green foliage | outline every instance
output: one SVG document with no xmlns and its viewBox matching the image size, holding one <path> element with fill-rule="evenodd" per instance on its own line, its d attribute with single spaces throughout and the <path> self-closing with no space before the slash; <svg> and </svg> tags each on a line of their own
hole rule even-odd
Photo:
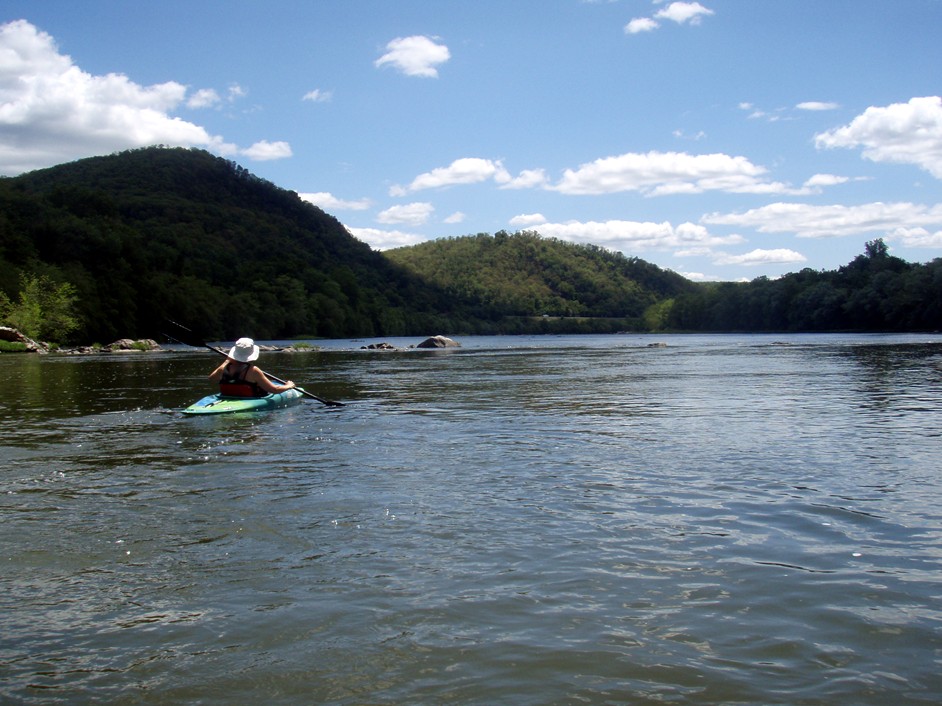
<svg viewBox="0 0 942 706">
<path fill-rule="evenodd" d="M 594 246 L 578 245 L 555 239 L 542 238 L 538 233 L 525 231 L 512 234 L 502 231 L 492 236 L 485 234 L 437 240 L 386 252 L 387 257 L 430 282 L 440 285 L 457 301 L 472 303 L 474 316 L 495 323 L 507 317 L 550 317 L 553 323 L 541 321 L 539 329 L 553 326 L 560 330 L 584 330 L 586 323 L 582 319 L 617 319 L 622 322 L 615 329 L 623 328 L 626 321 L 641 317 L 648 308 L 667 296 L 695 289 L 695 285 L 677 274 L 662 270 L 651 264 Z"/>
<path fill-rule="evenodd" d="M 335 218 L 227 160 L 199 150 L 150 148 L 78 161 L 0 181 L 0 309 L 18 328 L 39 338 L 112 341 L 122 337 L 160 339 L 167 318 L 187 324 L 205 339 L 390 336 L 431 334 L 562 333 L 640 330 L 740 331 L 927 330 L 942 328 L 942 259 L 918 266 L 892 256 L 882 239 L 867 242 L 864 253 L 834 273 L 805 270 L 774 280 L 759 278 L 750 283 L 697 284 L 647 262 L 599 248 L 540 237 L 536 232 L 481 234 L 438 240 L 379 254 L 351 236 Z"/>
<path fill-rule="evenodd" d="M 74 334 L 83 340 L 114 340 L 122 337 L 158 339 L 166 318 L 190 323 L 208 338 L 257 337 L 391 335 L 414 333 L 426 312 L 442 314 L 452 306 L 443 292 L 420 281 L 351 236 L 335 219 L 286 190 L 280 189 L 233 163 L 198 150 L 152 148 L 88 159 L 0 181 L 0 290 L 15 298 L 8 283 L 25 271 L 42 271 L 57 280 L 72 283 L 78 295 L 77 312 L 84 325 Z M 402 308 L 405 316 L 389 318 L 388 311 Z"/>
<path fill-rule="evenodd" d="M 29 349 L 26 344 L 22 342 L 13 342 L 2 340 L 0 340 L 0 352 L 25 352 Z"/>
<path fill-rule="evenodd" d="M 774 280 L 759 278 L 749 283 L 724 283 L 704 285 L 698 290 L 678 297 L 669 311 L 668 324 L 672 329 L 692 331 L 905 331 L 938 330 L 942 325 L 942 258 L 923 264 L 912 264 L 890 255 L 882 238 L 866 243 L 865 252 L 837 271 L 817 271 L 805 269 Z"/>
<path fill-rule="evenodd" d="M 668 324 L 668 320 L 674 304 L 674 299 L 666 299 L 649 306 L 644 313 L 644 325 L 646 330 L 651 331 L 661 331 L 667 328 Z"/>
<path fill-rule="evenodd" d="M 21 278 L 21 289 L 18 297 L 14 302 L 4 293 L 0 293 L 0 319 L 30 338 L 47 341 L 60 342 L 70 333 L 80 327 L 74 312 L 76 297 L 74 286 L 68 283 L 55 284 L 45 275 L 24 274 Z"/>
</svg>

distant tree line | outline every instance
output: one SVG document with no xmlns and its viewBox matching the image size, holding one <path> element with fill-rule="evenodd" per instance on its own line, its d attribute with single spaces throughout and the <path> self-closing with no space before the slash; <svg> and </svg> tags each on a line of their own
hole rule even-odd
<svg viewBox="0 0 942 706">
<path fill-rule="evenodd" d="M 703 285 L 695 291 L 682 294 L 664 305 L 656 327 L 684 331 L 808 331 L 921 331 L 942 329 L 942 258 L 923 264 L 914 264 L 890 255 L 883 239 L 866 242 L 865 251 L 848 264 L 835 271 L 802 270 L 774 280 L 762 277 L 747 283 L 716 283 Z"/>
<path fill-rule="evenodd" d="M 867 243 L 865 252 L 835 272 L 805 270 L 773 280 L 760 278 L 748 283 L 695 283 L 643 260 L 593 246 L 577 245 L 527 232 L 466 235 L 380 253 L 350 235 L 335 218 L 231 162 L 199 150 L 149 148 L 79 161 L 0 180 L 0 320 L 24 323 L 41 337 L 64 342 L 105 343 L 124 337 L 161 337 L 167 318 L 186 324 L 207 339 L 383 336 L 453 334 L 614 332 L 626 330 L 727 331 L 929 330 L 942 329 L 942 260 L 913 265 L 890 255 L 882 239 Z"/>
</svg>

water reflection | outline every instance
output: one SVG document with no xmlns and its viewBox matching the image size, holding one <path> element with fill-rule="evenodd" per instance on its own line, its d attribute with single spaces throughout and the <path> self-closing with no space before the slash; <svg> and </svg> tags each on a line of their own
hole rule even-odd
<svg viewBox="0 0 942 706">
<path fill-rule="evenodd" d="M 313 402 L 272 413 L 188 419 L 178 410 L 206 393 L 207 355 L 168 353 L 146 358 L 0 359 L 0 368 L 23 392 L 0 403 L 4 434 L 0 455 L 0 671 L 0 700 L 70 703 L 90 701 L 240 703 L 601 703 L 883 703 L 888 699 L 934 702 L 942 692 L 937 666 L 942 536 L 938 520 L 939 357 L 935 346 L 838 338 L 670 337 L 666 348 L 648 348 L 644 339 L 601 337 L 547 341 L 494 341 L 441 355 L 348 351 L 269 356 L 264 366 L 349 406 L 330 410 Z"/>
</svg>

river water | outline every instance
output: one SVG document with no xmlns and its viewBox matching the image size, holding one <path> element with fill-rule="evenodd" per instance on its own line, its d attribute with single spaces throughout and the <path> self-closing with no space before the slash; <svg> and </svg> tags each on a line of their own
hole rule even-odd
<svg viewBox="0 0 942 706">
<path fill-rule="evenodd" d="M 459 350 L 366 352 L 361 341 L 320 341 L 318 353 L 263 353 L 261 367 L 348 405 L 330 409 L 311 399 L 289 409 L 234 416 L 186 418 L 178 410 L 210 391 L 206 375 L 219 359 L 207 350 L 80 356 L 0 355 L 4 391 L 0 408 L 0 702 L 58 704 L 937 704 L 942 691 L 942 336 L 614 336 L 466 338 Z"/>
</svg>

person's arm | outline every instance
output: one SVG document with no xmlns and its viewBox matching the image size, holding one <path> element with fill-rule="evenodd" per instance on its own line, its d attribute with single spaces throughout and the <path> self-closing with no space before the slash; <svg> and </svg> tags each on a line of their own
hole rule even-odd
<svg viewBox="0 0 942 706">
<path fill-rule="evenodd" d="M 281 393 L 293 388 L 296 386 L 294 382 L 289 380 L 283 386 L 272 381 L 259 369 L 252 367 L 246 376 L 246 379 L 258 385 L 263 390 L 269 393 Z"/>
<path fill-rule="evenodd" d="M 229 361 L 228 359 L 225 359 L 219 366 L 210 373 L 209 378 L 212 382 L 218 383 L 222 378 Z"/>
</svg>

